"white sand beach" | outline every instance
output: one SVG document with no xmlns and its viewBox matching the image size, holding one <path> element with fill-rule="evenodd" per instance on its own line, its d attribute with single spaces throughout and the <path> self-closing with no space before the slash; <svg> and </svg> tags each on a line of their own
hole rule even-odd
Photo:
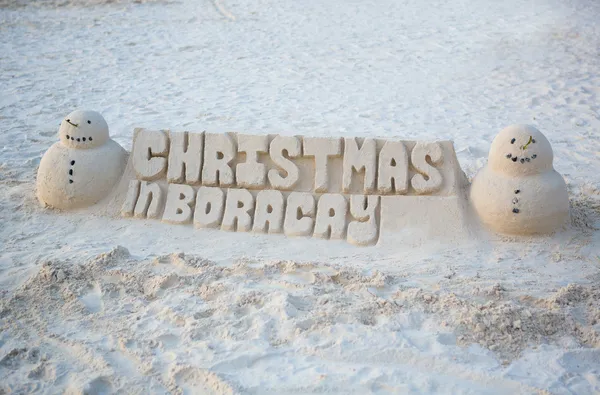
<svg viewBox="0 0 600 395">
<path fill-rule="evenodd" d="M 209 1 L 0 0 L 0 359 L 0 393 L 139 394 L 600 394 L 600 16 L 600 3 L 592 0 L 481 1 L 349 0 L 219 0 Z M 566 180 L 571 202 L 572 225 L 568 230 L 549 237 L 507 238 L 451 244 L 435 240 L 419 245 L 357 247 L 344 242 L 200 229 L 146 220 L 119 218 L 42 208 L 35 195 L 35 176 L 43 153 L 55 142 L 62 117 L 78 108 L 96 110 L 105 117 L 114 140 L 130 151 L 134 128 L 315 136 L 356 136 L 406 140 L 452 140 L 462 169 L 470 179 L 485 163 L 492 138 L 508 124 L 532 124 L 546 135 L 554 151 L 554 167 Z"/>
</svg>

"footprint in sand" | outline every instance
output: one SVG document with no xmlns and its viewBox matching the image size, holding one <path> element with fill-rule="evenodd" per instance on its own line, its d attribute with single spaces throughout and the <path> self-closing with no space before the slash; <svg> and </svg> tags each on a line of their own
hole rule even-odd
<svg viewBox="0 0 600 395">
<path fill-rule="evenodd" d="M 174 348 L 178 345 L 180 340 L 179 336 L 178 336 L 171 334 L 164 334 L 159 336 L 158 335 L 157 339 L 160 345 L 166 350 Z"/>
<path fill-rule="evenodd" d="M 90 313 L 97 313 L 103 311 L 102 291 L 100 285 L 97 283 L 88 285 L 87 293 L 83 294 L 79 299 L 84 305 Z"/>
<path fill-rule="evenodd" d="M 181 389 L 184 395 L 201 394 L 205 395 L 216 394 L 234 394 L 235 392 L 233 388 L 216 374 L 212 372 L 203 369 L 192 367 L 185 367 L 177 372 L 172 376 L 177 387 Z"/>
<path fill-rule="evenodd" d="M 174 273 L 164 276 L 154 276 L 148 279 L 144 284 L 144 294 L 149 297 L 153 298 L 162 296 L 166 290 L 175 286 L 179 283 L 179 277 Z"/>
<path fill-rule="evenodd" d="M 56 378 L 56 368 L 54 365 L 43 362 L 38 365 L 29 372 L 27 377 L 34 380 L 54 381 Z"/>
<path fill-rule="evenodd" d="M 87 384 L 84 388 L 82 392 L 85 395 L 108 395 L 114 393 L 113 386 L 111 382 L 108 378 L 104 377 L 98 377 Z"/>
</svg>

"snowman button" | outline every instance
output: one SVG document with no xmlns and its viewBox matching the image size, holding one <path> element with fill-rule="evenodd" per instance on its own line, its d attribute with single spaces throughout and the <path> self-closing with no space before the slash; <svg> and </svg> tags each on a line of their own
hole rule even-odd
<svg viewBox="0 0 600 395">
<path fill-rule="evenodd" d="M 513 208 L 512 212 L 515 213 L 519 213 L 519 209 L 517 208 Z"/>
<path fill-rule="evenodd" d="M 517 189 L 515 190 L 514 191 L 515 195 L 516 194 L 520 193 L 520 191 L 521 190 Z"/>
</svg>

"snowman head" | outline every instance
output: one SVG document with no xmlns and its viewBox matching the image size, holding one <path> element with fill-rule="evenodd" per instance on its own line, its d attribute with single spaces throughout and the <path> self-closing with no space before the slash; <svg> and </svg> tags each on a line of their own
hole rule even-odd
<svg viewBox="0 0 600 395">
<path fill-rule="evenodd" d="M 553 169 L 553 152 L 550 143 L 542 133 L 532 126 L 526 125 L 513 125 L 504 129 L 496 136 L 491 145 L 488 163 L 491 169 L 496 172 L 511 176 L 522 176 L 539 174 Z"/>
<path fill-rule="evenodd" d="M 60 126 L 59 133 L 60 141 L 69 148 L 82 149 L 87 149 L 97 147 L 103 145 L 109 138 L 108 126 L 105 120 L 98 112 L 90 111 L 76 110 L 64 118 Z"/>
</svg>

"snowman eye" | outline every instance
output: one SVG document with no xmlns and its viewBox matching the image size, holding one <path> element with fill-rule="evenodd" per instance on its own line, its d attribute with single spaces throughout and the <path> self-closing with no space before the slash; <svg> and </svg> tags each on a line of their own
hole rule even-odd
<svg viewBox="0 0 600 395">
<path fill-rule="evenodd" d="M 511 141 L 511 144 L 514 144 L 516 140 L 514 137 Z"/>
<path fill-rule="evenodd" d="M 89 124 L 91 124 L 91 121 L 89 120 L 86 122 Z"/>
</svg>

